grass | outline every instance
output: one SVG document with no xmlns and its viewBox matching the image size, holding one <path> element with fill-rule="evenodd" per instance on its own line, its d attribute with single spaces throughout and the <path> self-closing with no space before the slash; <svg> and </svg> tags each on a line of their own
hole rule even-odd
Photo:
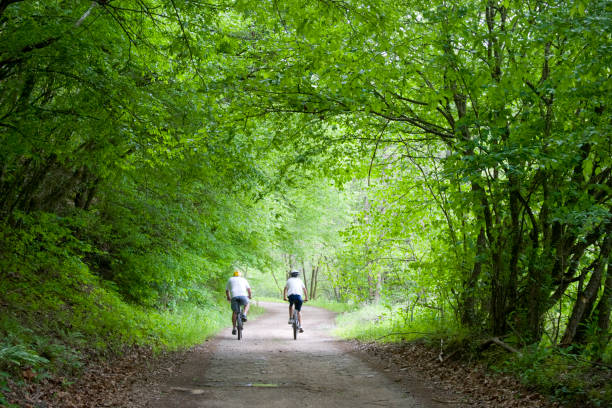
<svg viewBox="0 0 612 408">
<path fill-rule="evenodd" d="M 155 325 L 149 335 L 157 336 L 158 340 L 152 342 L 155 346 L 170 350 L 175 350 L 192 346 L 217 333 L 219 329 L 225 326 L 229 311 L 224 311 L 222 306 L 212 306 L 204 307 L 191 304 L 185 304 L 172 311 L 160 313 L 152 313 L 151 318 L 155 321 Z"/>
<path fill-rule="evenodd" d="M 373 304 L 364 306 L 358 309 L 341 314 L 337 318 L 338 327 L 335 331 L 336 335 L 345 338 L 357 339 L 363 341 L 376 341 L 387 342 L 408 341 L 422 338 L 439 340 L 441 338 L 460 337 L 464 336 L 460 328 L 451 322 L 445 321 L 431 315 L 417 315 L 414 320 L 410 320 L 402 311 L 400 307 L 393 308 Z"/>
<path fill-rule="evenodd" d="M 320 298 L 315 299 L 307 301 L 307 305 L 312 306 L 319 307 L 339 313 L 344 313 L 355 309 L 356 305 L 353 303 L 348 303 L 338 302 L 326 299 Z"/>
</svg>

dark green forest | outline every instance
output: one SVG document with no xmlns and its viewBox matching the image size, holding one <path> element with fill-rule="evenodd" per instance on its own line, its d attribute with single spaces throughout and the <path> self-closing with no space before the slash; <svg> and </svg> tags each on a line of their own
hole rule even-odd
<svg viewBox="0 0 612 408">
<path fill-rule="evenodd" d="M 76 376 L 88 360 L 120 354 L 130 347 L 177 350 L 196 344 L 228 324 L 223 291 L 228 277 L 236 267 L 252 279 L 255 296 L 278 297 L 288 269 L 302 270 L 311 297 L 323 304 L 345 305 L 356 315 L 372 311 L 377 317 L 358 330 L 346 329 L 348 337 L 406 340 L 414 327 L 481 355 L 483 341 L 493 338 L 521 352 L 496 355 L 493 363 L 569 404 L 603 406 L 612 401 L 610 325 L 612 302 L 612 3 L 608 0 L 490 0 L 482 1 L 286 0 L 195 0 L 0 0 L 0 406 L 9 387 L 19 385 L 25 367 L 42 376 L 61 372 Z"/>
</svg>

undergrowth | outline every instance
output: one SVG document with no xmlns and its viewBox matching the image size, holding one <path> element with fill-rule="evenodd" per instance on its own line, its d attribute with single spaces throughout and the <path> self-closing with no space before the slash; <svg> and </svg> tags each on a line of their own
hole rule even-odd
<svg viewBox="0 0 612 408">
<path fill-rule="evenodd" d="M 317 298 L 306 303 L 306 305 L 312 306 L 319 307 L 335 312 L 339 313 L 343 313 L 351 311 L 356 309 L 357 305 L 353 303 L 339 302 L 322 298 Z"/>
<path fill-rule="evenodd" d="M 77 238 L 78 223 L 87 221 L 43 215 L 38 218 L 23 219 L 21 228 L 13 231 L 0 227 L 0 368 L 0 392 L 7 387 L 7 377 L 18 382 L 25 378 L 38 379 L 60 373 L 64 376 L 76 375 L 89 360 L 121 354 L 132 347 L 144 347 L 154 350 L 175 350 L 196 344 L 225 325 L 228 306 L 222 300 L 222 291 L 214 292 L 209 286 L 196 282 L 183 293 L 176 293 L 170 302 L 138 302 L 118 289 L 116 283 L 103 277 L 104 271 L 94 271 L 86 261 L 96 255 L 103 255 L 86 242 Z M 171 265 L 166 272 L 167 277 L 159 277 L 149 283 L 150 287 L 159 287 L 166 280 L 182 278 L 176 271 L 180 266 Z M 195 270 L 190 264 L 191 260 L 185 257 L 181 268 Z M 0 404 L 6 403 L 0 394 Z"/>
<path fill-rule="evenodd" d="M 401 307 L 394 307 L 372 304 L 337 316 L 337 328 L 334 333 L 340 337 L 356 339 L 363 341 L 378 341 L 387 342 L 408 341 L 416 339 L 424 339 L 438 340 L 442 338 L 462 338 L 467 334 L 455 324 L 430 315 L 422 315 L 415 319 L 410 318 Z"/>
<path fill-rule="evenodd" d="M 572 350 L 565 350 L 547 345 L 534 345 L 522 349 L 520 355 L 503 352 L 496 350 L 487 351 L 480 356 L 493 370 L 512 375 L 520 379 L 522 383 L 536 389 L 567 406 L 574 407 L 603 407 L 612 406 L 612 368 L 608 362 L 593 362 Z"/>
<path fill-rule="evenodd" d="M 593 362 L 576 350 L 564 350 L 545 344 L 539 344 L 520 349 L 520 354 L 511 353 L 495 345 L 482 349 L 483 335 L 479 333 L 470 333 L 453 322 L 438 320 L 435 315 L 421 315 L 413 320 L 407 319 L 400 308 L 386 307 L 382 305 L 366 305 L 356 310 L 338 315 L 336 334 L 344 338 L 378 342 L 421 341 L 439 350 L 442 345 L 446 356 L 452 355 L 466 361 L 483 363 L 493 371 L 514 376 L 528 388 L 535 390 L 568 407 L 605 407 L 612 406 L 612 365 L 610 361 L 610 345 L 601 362 Z"/>
<path fill-rule="evenodd" d="M 173 350 L 188 347 L 215 333 L 218 329 L 227 324 L 226 313 L 218 306 L 201 306 L 190 304 L 179 305 L 173 310 L 160 311 L 126 304 L 116 298 L 109 309 L 115 310 L 117 314 L 113 315 L 108 310 L 87 302 L 72 305 L 73 312 L 69 316 L 65 314 L 42 313 L 3 315 L 0 321 L 0 371 L 13 375 L 21 375 L 24 369 L 32 370 L 38 377 L 56 373 L 67 375 L 76 374 L 88 359 L 120 354 L 129 347 L 138 346 L 149 347 L 155 350 Z M 37 315 L 40 319 L 37 324 L 32 324 Z M 91 314 L 83 313 L 91 307 Z"/>
</svg>

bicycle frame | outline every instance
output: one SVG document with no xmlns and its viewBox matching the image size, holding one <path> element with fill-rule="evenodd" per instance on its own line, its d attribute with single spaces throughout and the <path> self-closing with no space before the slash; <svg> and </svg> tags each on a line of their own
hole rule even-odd
<svg viewBox="0 0 612 408">
<path fill-rule="evenodd" d="M 243 325 L 242 314 L 244 310 L 244 306 L 240 305 L 239 307 L 239 311 L 237 314 L 236 319 L 237 339 L 239 340 L 243 339 L 242 338 Z"/>
<path fill-rule="evenodd" d="M 293 336 L 294 340 L 297 340 L 297 335 L 299 327 L 298 311 L 296 309 L 294 305 L 292 319 L 293 319 L 292 326 L 293 332 Z"/>
</svg>

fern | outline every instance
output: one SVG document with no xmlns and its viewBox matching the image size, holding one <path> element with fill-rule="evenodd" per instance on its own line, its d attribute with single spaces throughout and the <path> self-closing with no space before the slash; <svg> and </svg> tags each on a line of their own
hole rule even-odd
<svg viewBox="0 0 612 408">
<path fill-rule="evenodd" d="M 37 367 L 48 363 L 50 361 L 21 345 L 15 345 L 13 346 L 0 347 L 0 366 L 8 368 L 14 366 L 30 366 Z"/>
</svg>

